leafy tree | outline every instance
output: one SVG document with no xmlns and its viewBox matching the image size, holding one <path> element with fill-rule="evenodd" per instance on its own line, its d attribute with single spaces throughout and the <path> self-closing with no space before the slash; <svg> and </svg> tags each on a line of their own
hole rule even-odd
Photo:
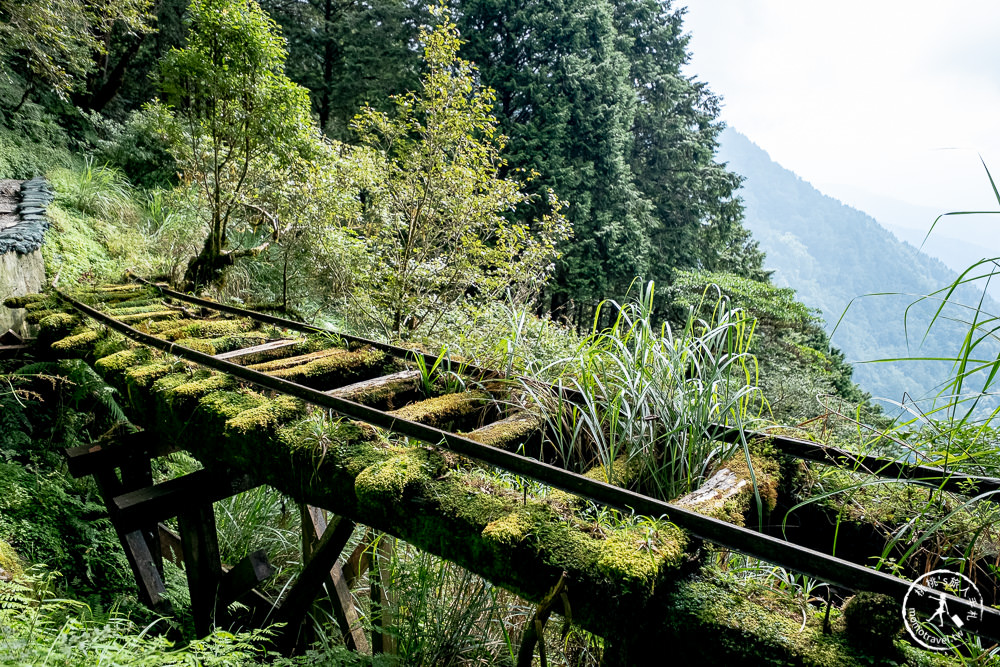
<svg viewBox="0 0 1000 667">
<path fill-rule="evenodd" d="M 267 246 L 266 242 L 251 248 L 230 249 L 228 232 L 231 224 L 264 220 L 272 226 L 272 238 L 281 231 L 267 211 L 254 203 L 254 196 L 287 177 L 287 173 L 310 151 L 314 141 L 307 91 L 288 80 L 283 71 L 286 54 L 277 26 L 253 0 L 194 0 L 190 7 L 190 34 L 185 48 L 171 50 L 162 62 L 162 88 L 169 107 L 164 108 L 174 139 L 174 151 L 187 183 L 193 186 L 208 211 L 208 234 L 200 254 L 189 262 L 184 279 L 188 288 L 221 283 L 225 270 L 241 256 L 256 255 Z"/>
<path fill-rule="evenodd" d="M 110 35 L 116 28 L 129 35 L 138 36 L 149 31 L 151 0 L 0 0 L 0 70 L 17 73 L 25 82 L 23 94 L 14 111 L 18 110 L 38 86 L 45 85 L 65 99 L 107 55 Z"/>
<path fill-rule="evenodd" d="M 571 203 L 566 212 L 574 230 L 574 240 L 564 245 L 551 295 L 552 310 L 569 309 L 575 300 L 578 325 L 588 320 L 591 307 L 607 295 L 623 295 L 636 275 L 643 274 L 649 260 L 649 246 L 645 230 L 649 225 L 649 206 L 635 187 L 627 158 L 631 149 L 636 97 L 629 81 L 629 61 L 618 49 L 611 4 L 605 0 L 552 0 L 527 4 L 511 0 L 470 0 L 460 3 L 460 29 L 470 39 L 462 53 L 480 65 L 483 83 L 496 89 L 501 128 L 510 136 L 510 168 L 533 170 L 545 175 L 535 181 L 535 189 L 550 187 Z"/>
<path fill-rule="evenodd" d="M 380 110 L 388 110 L 390 96 L 414 89 L 419 83 L 420 57 L 415 47 L 419 27 L 428 21 L 425 3 L 409 0 L 377 0 L 361 3 L 350 0 L 305 0 L 301 2 L 282 0 L 263 0 L 261 4 L 281 26 L 289 42 L 290 55 L 286 71 L 290 78 L 312 91 L 313 112 L 318 116 L 320 127 L 327 136 L 342 140 L 355 139 L 349 126 L 358 109 L 364 104 L 369 104 Z"/>
<path fill-rule="evenodd" d="M 531 200 L 519 180 L 502 177 L 504 137 L 498 134 L 492 113 L 493 91 L 476 86 L 474 66 L 457 56 L 460 43 L 457 28 L 443 12 L 441 24 L 434 31 L 420 33 L 428 68 L 419 91 L 396 97 L 394 117 L 366 106 L 353 124 L 364 145 L 354 159 L 367 162 L 370 174 L 363 215 L 354 231 L 364 246 L 370 263 L 362 273 L 371 301 L 387 332 L 399 336 L 421 324 L 430 332 L 444 312 L 464 298 L 496 298 L 508 290 L 521 294 L 538 287 L 548 275 L 555 255 L 554 244 L 568 235 L 559 200 L 549 193 L 537 208 L 545 212 L 538 218 L 524 222 L 510 220 L 505 216 Z"/>
<path fill-rule="evenodd" d="M 736 193 L 742 179 L 714 159 L 722 126 L 717 120 L 720 102 L 704 83 L 682 74 L 681 68 L 688 60 L 689 36 L 683 33 L 683 13 L 658 0 L 621 0 L 615 3 L 615 26 L 619 36 L 618 43 L 630 62 L 629 77 L 636 95 L 636 110 L 632 127 L 633 140 L 629 157 L 635 185 L 652 204 L 652 225 L 649 231 L 651 251 L 657 260 L 650 263 L 648 276 L 662 283 L 677 268 L 700 268 L 732 272 L 758 279 L 765 277 L 761 269 L 763 255 L 741 224 L 743 209 Z"/>
</svg>

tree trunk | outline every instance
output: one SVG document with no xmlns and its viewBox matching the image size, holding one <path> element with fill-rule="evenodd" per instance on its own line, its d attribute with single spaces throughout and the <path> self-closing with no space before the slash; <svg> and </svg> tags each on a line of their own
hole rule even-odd
<svg viewBox="0 0 1000 667">
<path fill-rule="evenodd" d="M 225 272 L 235 261 L 234 256 L 223 252 L 223 237 L 217 230 L 217 226 L 213 224 L 213 230 L 206 240 L 200 253 L 190 261 L 185 272 L 182 288 L 186 291 L 192 291 L 196 292 L 208 286 L 218 286 L 223 284 L 225 280 Z"/>
<path fill-rule="evenodd" d="M 319 112 L 320 129 L 324 134 L 330 117 L 333 77 L 334 46 L 331 34 L 331 26 L 333 18 L 333 0 L 325 0 L 324 17 L 324 52 L 323 75 L 323 88 Z"/>
<path fill-rule="evenodd" d="M 120 58 L 103 83 L 88 99 L 86 106 L 89 110 L 101 112 L 116 97 L 124 82 L 126 70 L 138 52 L 144 40 L 144 33 L 133 39 L 128 49 Z"/>
</svg>

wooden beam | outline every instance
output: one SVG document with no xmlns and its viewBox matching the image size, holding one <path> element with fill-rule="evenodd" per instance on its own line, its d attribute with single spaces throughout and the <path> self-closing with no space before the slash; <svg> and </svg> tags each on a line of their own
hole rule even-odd
<svg viewBox="0 0 1000 667">
<path fill-rule="evenodd" d="M 143 532 L 139 529 L 125 530 L 116 519 L 116 509 L 112 501 L 113 497 L 121 491 L 121 484 L 113 470 L 109 469 L 95 475 L 95 480 L 106 507 L 137 583 L 139 601 L 154 609 L 164 611 L 170 606 L 164 596 L 165 588 L 158 566 L 162 561 L 150 551 L 150 546 Z"/>
<path fill-rule="evenodd" d="M 175 442 L 165 442 L 162 438 L 151 437 L 147 432 L 134 433 L 114 441 L 64 449 L 70 473 L 77 478 L 93 474 L 100 470 L 119 467 L 133 461 L 164 456 L 179 449 Z"/>
<path fill-rule="evenodd" d="M 276 570 L 270 565 L 265 550 L 259 550 L 249 554 L 234 566 L 223 573 L 220 581 L 218 597 L 220 607 L 227 607 L 232 603 L 245 595 L 258 585 L 273 575 Z"/>
<path fill-rule="evenodd" d="M 334 561 L 324 583 L 331 601 L 334 614 L 341 629 L 347 648 L 363 653 L 370 653 L 368 641 L 355 607 L 346 576 L 339 561 Z M 305 541 L 316 544 L 329 529 L 325 511 L 312 506 L 303 506 L 303 524 Z M 310 546 L 307 550 L 311 557 L 314 547 Z"/>
<path fill-rule="evenodd" d="M 255 588 L 250 590 L 235 600 L 248 606 L 248 615 L 240 617 L 240 621 L 245 623 L 247 627 L 263 627 L 268 625 L 269 616 L 275 609 L 275 602 Z M 182 542 L 180 536 L 161 523 L 158 527 L 159 539 L 162 557 L 180 567 L 184 567 L 184 562 Z M 223 578 L 232 569 L 222 563 Z"/>
<path fill-rule="evenodd" d="M 196 633 L 200 637 L 207 636 L 215 627 L 219 603 L 219 591 L 222 573 L 218 544 L 214 511 L 211 504 L 204 503 L 188 509 L 178 515 L 178 523 Z"/>
<path fill-rule="evenodd" d="M 233 361 L 260 354 L 264 354 L 295 346 L 302 341 L 287 339 L 280 339 L 254 346 L 230 351 L 214 355 L 216 359 Z"/>
<path fill-rule="evenodd" d="M 158 522 L 224 499 L 258 486 L 258 482 L 253 481 L 249 475 L 233 475 L 225 471 L 203 469 L 165 482 L 117 496 L 113 500 L 120 524 L 129 530 L 149 524 Z"/>
<path fill-rule="evenodd" d="M 389 592 L 392 582 L 390 566 L 394 550 L 394 538 L 384 533 L 377 541 L 376 551 L 372 555 L 372 562 L 370 578 L 372 637 L 372 654 L 382 653 L 393 655 L 397 653 L 396 638 L 391 634 L 383 631 L 393 625 L 393 609 L 395 605 L 394 595 Z"/>
<path fill-rule="evenodd" d="M 355 524 L 346 518 L 334 515 L 320 541 L 278 611 L 277 620 L 286 624 L 279 642 L 280 647 L 287 652 L 294 648 L 304 619 L 315 598 L 351 535 Z"/>
<path fill-rule="evenodd" d="M 348 589 L 353 589 L 357 581 L 369 568 L 371 564 L 371 558 L 372 530 L 368 529 L 361 541 L 345 562 L 342 568 L 345 576 L 345 582 Z"/>
</svg>

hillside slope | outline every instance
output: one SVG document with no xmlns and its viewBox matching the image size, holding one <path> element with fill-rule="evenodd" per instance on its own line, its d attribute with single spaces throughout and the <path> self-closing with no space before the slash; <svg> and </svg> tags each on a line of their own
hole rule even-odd
<svg viewBox="0 0 1000 667">
<path fill-rule="evenodd" d="M 939 320 L 925 340 L 926 325 L 937 304 L 926 301 L 911 310 L 904 326 L 905 309 L 920 295 L 928 294 L 952 282 L 957 275 L 943 263 L 902 242 L 870 216 L 818 191 L 798 176 L 771 160 L 767 153 L 731 127 L 722 134 L 719 158 L 746 178 L 741 193 L 746 206 L 746 224 L 767 254 L 765 267 L 774 271 L 774 283 L 796 289 L 802 302 L 821 311 L 834 345 L 844 350 L 848 361 L 855 363 L 855 381 L 877 398 L 900 401 L 906 391 L 911 398 L 929 397 L 951 369 L 948 362 L 913 361 L 886 363 L 858 363 L 883 358 L 954 356 L 966 329 L 960 322 Z M 979 293 L 969 289 L 957 293 L 956 303 L 976 304 Z M 983 307 L 990 312 L 1000 312 L 990 300 Z M 950 307 L 948 313 L 961 317 L 962 308 Z"/>
</svg>

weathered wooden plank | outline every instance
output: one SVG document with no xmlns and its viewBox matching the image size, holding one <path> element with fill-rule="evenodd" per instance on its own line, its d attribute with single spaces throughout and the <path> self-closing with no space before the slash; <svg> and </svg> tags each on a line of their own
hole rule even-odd
<svg viewBox="0 0 1000 667">
<path fill-rule="evenodd" d="M 215 355 L 215 359 L 234 361 L 269 353 L 296 346 L 300 341 L 288 339 L 281 339 L 254 346 L 235 350 Z"/>
<path fill-rule="evenodd" d="M 358 580 L 369 568 L 371 564 L 371 555 L 372 531 L 368 529 L 361 541 L 345 562 L 342 568 L 345 578 L 345 583 L 348 589 L 352 589 Z"/>
<path fill-rule="evenodd" d="M 226 607 L 246 594 L 258 585 L 273 575 L 276 571 L 269 562 L 265 551 L 259 550 L 249 554 L 234 566 L 223 573 L 219 587 L 219 607 Z"/>
<path fill-rule="evenodd" d="M 368 641 L 356 610 L 347 580 L 339 561 L 335 561 L 324 584 L 330 597 L 334 613 L 348 648 L 364 653 L 370 653 Z M 303 506 L 305 510 L 303 514 L 304 542 L 313 543 L 304 548 L 304 557 L 307 552 L 311 558 L 315 547 L 329 528 L 324 510 L 310 506 Z"/>
<path fill-rule="evenodd" d="M 180 449 L 175 442 L 151 436 L 145 431 L 122 437 L 110 442 L 93 444 L 65 449 L 69 471 L 75 477 L 81 477 L 93 474 L 99 470 L 120 467 L 132 461 L 154 458 L 167 455 Z"/>
<path fill-rule="evenodd" d="M 311 605 L 351 535 L 355 524 L 348 519 L 335 515 L 299 576 L 278 610 L 277 620 L 286 624 L 279 644 L 286 650 L 295 646 L 300 632 L 302 623 Z"/>
<path fill-rule="evenodd" d="M 173 517 L 202 505 L 216 502 L 253 488 L 258 485 L 248 474 L 234 475 L 224 471 L 203 469 L 156 485 L 116 496 L 113 500 L 120 525 L 129 530 Z"/>
<path fill-rule="evenodd" d="M 121 491 L 122 485 L 112 469 L 108 469 L 95 475 L 95 480 L 113 524 L 137 583 L 140 602 L 154 609 L 165 610 L 169 605 L 164 596 L 165 588 L 161 574 L 162 562 L 151 552 L 149 543 L 141 530 L 124 530 L 116 518 L 116 509 L 112 500 L 115 495 Z"/>
<path fill-rule="evenodd" d="M 275 610 L 275 602 L 255 588 L 250 590 L 235 600 L 249 607 L 249 614 L 240 620 L 250 627 L 261 627 L 265 625 L 269 616 Z M 158 527 L 159 539 L 162 557 L 180 567 L 184 567 L 184 560 L 182 542 L 180 536 L 161 523 Z M 223 577 L 231 568 L 222 563 Z"/>
<path fill-rule="evenodd" d="M 420 396 L 420 384 L 421 373 L 417 370 L 404 370 L 399 372 L 360 382 L 324 392 L 332 396 L 383 409 L 390 409 L 402 406 Z"/>
<path fill-rule="evenodd" d="M 178 515 L 178 523 L 196 633 L 200 636 L 207 636 L 215 626 L 219 605 L 219 591 L 222 574 L 214 512 L 211 504 L 203 503 L 187 509 Z"/>
<path fill-rule="evenodd" d="M 385 628 L 391 627 L 393 623 L 393 609 L 395 601 L 391 591 L 392 580 L 390 572 L 390 565 L 394 550 L 394 539 L 388 535 L 382 535 L 377 541 L 377 545 L 372 557 L 370 577 L 370 587 L 371 603 L 370 614 L 372 625 L 372 653 L 397 654 L 396 638 L 390 633 L 384 632 Z"/>
</svg>

